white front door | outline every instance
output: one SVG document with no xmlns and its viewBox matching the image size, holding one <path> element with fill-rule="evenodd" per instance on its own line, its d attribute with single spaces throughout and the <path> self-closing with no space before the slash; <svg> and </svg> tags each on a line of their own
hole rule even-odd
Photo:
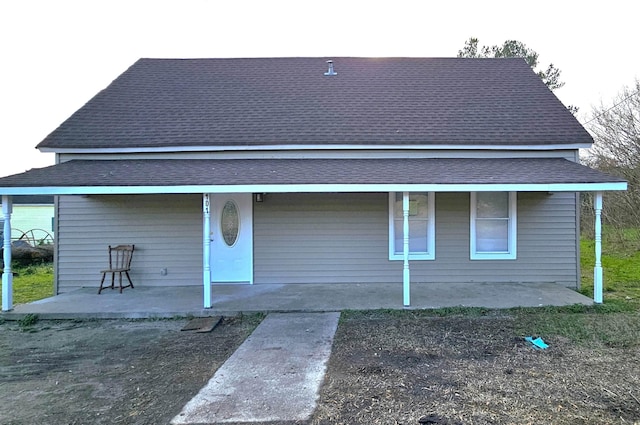
<svg viewBox="0 0 640 425">
<path fill-rule="evenodd" d="M 211 278 L 213 283 L 253 283 L 253 244 L 252 193 L 243 193 L 241 194 L 211 194 Z"/>
</svg>

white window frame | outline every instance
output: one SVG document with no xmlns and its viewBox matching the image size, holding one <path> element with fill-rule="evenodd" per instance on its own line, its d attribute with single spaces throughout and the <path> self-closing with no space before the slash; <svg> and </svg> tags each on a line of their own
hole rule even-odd
<svg viewBox="0 0 640 425">
<path fill-rule="evenodd" d="M 477 252 L 476 245 L 477 192 L 470 192 L 470 260 L 502 260 L 517 259 L 517 192 L 509 192 L 509 204 L 508 209 L 509 213 L 508 222 L 508 247 L 507 251 L 491 252 Z"/>
<path fill-rule="evenodd" d="M 421 193 L 427 193 L 427 208 L 428 212 L 427 225 L 427 252 L 409 252 L 409 260 L 435 260 L 435 192 L 409 192 L 409 198 L 412 194 Z M 389 192 L 388 212 L 389 232 L 389 260 L 404 260 L 403 252 L 395 253 L 395 247 L 394 206 L 396 193 L 403 193 L 401 192 Z"/>
</svg>

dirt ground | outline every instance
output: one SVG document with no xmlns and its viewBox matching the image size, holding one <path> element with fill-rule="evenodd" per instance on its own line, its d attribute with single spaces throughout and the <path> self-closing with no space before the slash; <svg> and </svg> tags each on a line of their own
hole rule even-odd
<svg viewBox="0 0 640 425">
<path fill-rule="evenodd" d="M 198 391 L 259 323 L 259 316 L 245 316 L 224 319 L 211 333 L 180 331 L 189 320 L 162 320 L 140 321 L 118 320 L 84 321 L 40 321 L 30 328 L 21 327 L 17 322 L 4 321 L 0 328 L 0 424 L 167 424 Z"/>
<path fill-rule="evenodd" d="M 308 425 L 359 424 L 640 424 L 640 348 L 627 349 L 602 346 L 579 346 L 563 339 L 544 340 L 551 346 L 545 350 L 536 350 L 515 333 L 511 318 L 504 316 L 480 317 L 423 317 L 418 319 L 363 314 L 340 321 L 317 410 Z M 215 371 L 260 321 L 260 316 L 226 318 L 210 333 L 181 331 L 187 320 L 130 321 L 124 320 L 82 321 L 40 321 L 30 328 L 8 320 L 0 325 L 0 424 L 167 424 L 212 376 Z"/>
<path fill-rule="evenodd" d="M 579 347 L 563 339 L 544 339 L 550 348 L 537 350 L 514 331 L 514 322 L 508 317 L 424 317 L 412 320 L 365 316 L 342 323 L 337 334 L 327 376 L 313 424 L 416 424 L 420 423 L 454 424 L 640 424 L 640 349 L 622 349 L 603 347 Z"/>
</svg>

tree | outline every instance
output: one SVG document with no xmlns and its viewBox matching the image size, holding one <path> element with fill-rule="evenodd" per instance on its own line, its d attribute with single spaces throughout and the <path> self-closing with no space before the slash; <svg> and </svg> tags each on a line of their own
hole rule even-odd
<svg viewBox="0 0 640 425">
<path fill-rule="evenodd" d="M 479 39 L 471 37 L 465 43 L 464 48 L 458 51 L 458 57 L 478 58 L 493 57 L 497 58 L 506 57 L 523 57 L 533 70 L 538 66 L 538 53 L 528 47 L 522 42 L 515 40 L 506 40 L 502 46 L 495 45 L 478 47 Z M 546 70 L 539 70 L 537 73 L 548 87 L 552 90 L 560 88 L 566 83 L 559 81 L 561 71 L 551 63 L 547 66 Z M 573 107 L 569 107 L 569 109 L 577 112 L 577 108 Z"/>
<path fill-rule="evenodd" d="M 624 87 L 613 101 L 613 106 L 607 107 L 601 103 L 598 107 L 593 108 L 592 117 L 585 125 L 594 138 L 594 144 L 586 153 L 583 160 L 587 165 L 600 170 L 623 178 L 628 181 L 628 190 L 624 192 L 606 192 L 603 215 L 605 222 L 621 227 L 633 227 L 640 228 L 640 81 L 636 80 L 635 85 L 630 87 Z"/>
</svg>

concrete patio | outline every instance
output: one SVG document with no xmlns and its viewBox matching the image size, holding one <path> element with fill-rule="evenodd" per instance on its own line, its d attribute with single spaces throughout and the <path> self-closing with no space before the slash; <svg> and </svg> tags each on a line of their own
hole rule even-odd
<svg viewBox="0 0 640 425">
<path fill-rule="evenodd" d="M 388 284 L 280 284 L 258 285 L 213 285 L 213 308 L 203 309 L 203 286 L 159 287 L 138 287 L 125 289 L 121 295 L 117 290 L 108 289 L 97 295 L 97 287 L 83 288 L 27 304 L 16 305 L 12 311 L 2 313 L 1 317 L 8 320 L 17 320 L 28 314 L 36 314 L 42 319 L 131 318 L 161 318 L 186 316 L 203 317 L 217 315 L 236 315 L 241 313 L 268 312 L 312 312 L 381 309 L 404 309 L 401 283 Z M 455 306 L 497 308 L 559 306 L 577 304 L 592 305 L 592 300 L 571 289 L 552 283 L 467 283 L 453 284 L 413 283 L 411 289 L 411 309 L 431 309 Z"/>
</svg>

